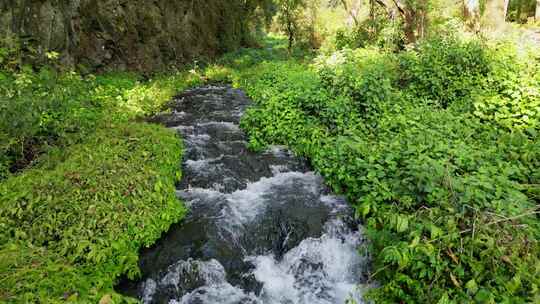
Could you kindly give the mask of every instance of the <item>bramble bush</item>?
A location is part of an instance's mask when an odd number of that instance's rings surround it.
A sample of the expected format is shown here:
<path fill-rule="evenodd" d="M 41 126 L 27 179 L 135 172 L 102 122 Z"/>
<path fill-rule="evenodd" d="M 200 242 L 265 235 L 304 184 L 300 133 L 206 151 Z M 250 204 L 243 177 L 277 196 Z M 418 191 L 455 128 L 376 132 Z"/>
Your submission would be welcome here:
<path fill-rule="evenodd" d="M 483 89 L 474 96 L 472 113 L 483 121 L 493 123 L 508 130 L 519 129 L 529 133 L 533 133 L 540 128 L 540 53 L 534 50 L 527 52 L 517 50 L 515 45 L 500 42 L 490 54 L 491 62 L 490 73 L 486 79 Z"/>
<path fill-rule="evenodd" d="M 490 71 L 491 62 L 488 53 L 482 43 L 477 40 L 463 41 L 451 36 L 433 38 L 421 42 L 415 50 L 403 53 L 399 58 L 401 75 L 400 80 L 403 86 L 416 99 L 422 99 L 445 108 L 455 101 L 469 98 L 477 89 L 481 88 Z"/>
<path fill-rule="evenodd" d="M 527 303 L 540 301 L 540 225 L 538 220 L 540 183 L 540 146 L 537 115 L 538 67 L 530 58 L 518 58 L 507 48 L 500 49 L 474 41 L 447 40 L 443 39 L 425 41 L 419 48 L 395 55 L 371 50 L 346 50 L 316 59 L 311 68 L 300 62 L 264 63 L 245 75 L 242 85 L 257 104 L 243 118 L 242 125 L 250 137 L 250 145 L 257 150 L 269 144 L 284 144 L 310 159 L 314 167 L 336 191 L 346 195 L 364 221 L 373 257 L 373 278 L 380 285 L 367 295 L 379 303 Z M 529 118 L 511 108 L 487 107 L 494 102 L 481 96 L 490 96 L 511 102 L 510 95 L 520 99 L 518 105 Z M 513 121 L 506 123 L 509 111 Z"/>
<path fill-rule="evenodd" d="M 336 52 L 330 56 L 321 56 L 315 59 L 313 66 L 322 82 L 324 89 L 330 92 L 334 96 L 345 96 L 351 99 L 355 105 L 356 111 L 362 115 L 364 119 L 375 116 L 386 108 L 392 107 L 399 104 L 400 97 L 396 89 L 396 84 L 398 80 L 398 71 L 395 59 L 390 53 L 385 56 L 380 56 L 380 50 L 374 49 L 347 49 Z"/>
<path fill-rule="evenodd" d="M 421 42 L 416 50 L 407 52 L 399 57 L 400 67 L 400 88 L 404 90 L 408 98 L 434 104 L 445 109 L 456 102 L 455 110 L 471 112 L 483 121 L 496 124 L 500 127 L 510 129 L 524 129 L 528 132 L 534 132 L 540 120 L 540 95 L 538 75 L 540 61 L 538 52 L 520 54 L 514 45 L 507 42 L 491 42 L 474 40 L 464 41 L 452 36 L 442 36 Z"/>

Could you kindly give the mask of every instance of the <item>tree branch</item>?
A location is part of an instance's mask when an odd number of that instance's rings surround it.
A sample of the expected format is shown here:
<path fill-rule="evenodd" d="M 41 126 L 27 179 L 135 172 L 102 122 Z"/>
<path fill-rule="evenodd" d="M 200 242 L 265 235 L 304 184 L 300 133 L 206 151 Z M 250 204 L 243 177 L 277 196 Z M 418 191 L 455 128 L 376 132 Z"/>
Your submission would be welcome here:
<path fill-rule="evenodd" d="M 402 16 L 405 16 L 406 14 L 405 9 L 404 9 L 402 4 L 399 3 L 399 0 L 393 0 L 393 2 L 398 10 Z"/>

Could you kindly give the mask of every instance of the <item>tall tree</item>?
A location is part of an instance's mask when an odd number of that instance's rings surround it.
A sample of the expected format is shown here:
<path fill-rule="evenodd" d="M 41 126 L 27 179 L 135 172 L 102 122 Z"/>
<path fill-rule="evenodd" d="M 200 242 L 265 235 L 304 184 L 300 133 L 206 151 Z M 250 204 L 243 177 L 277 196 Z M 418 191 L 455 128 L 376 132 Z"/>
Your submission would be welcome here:
<path fill-rule="evenodd" d="M 404 26 L 404 32 L 407 43 L 415 43 L 419 38 L 423 38 L 425 35 L 426 29 L 428 22 L 428 10 L 430 5 L 429 0 L 393 0 L 393 1 L 399 12 L 402 17 Z"/>
<path fill-rule="evenodd" d="M 288 48 L 290 52 L 296 39 L 299 33 L 299 24 L 302 13 L 302 11 L 306 6 L 306 0 L 277 0 L 278 10 L 278 21 L 283 31 L 287 34 L 289 43 L 288 44 Z"/>
<path fill-rule="evenodd" d="M 536 2 L 536 6 L 535 19 L 536 21 L 540 21 L 540 0 L 537 0 Z"/>

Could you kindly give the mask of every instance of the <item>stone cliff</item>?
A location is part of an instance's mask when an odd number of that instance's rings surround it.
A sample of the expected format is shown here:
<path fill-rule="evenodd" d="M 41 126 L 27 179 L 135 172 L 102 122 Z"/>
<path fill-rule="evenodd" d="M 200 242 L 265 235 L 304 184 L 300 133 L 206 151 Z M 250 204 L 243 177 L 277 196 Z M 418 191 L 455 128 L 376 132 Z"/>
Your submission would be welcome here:
<path fill-rule="evenodd" d="M 202 1 L 188 0 L 72 0 L 1 0 L 0 5 L 0 37 L 11 35 L 19 38 L 37 53 L 42 54 L 48 51 L 55 51 L 59 53 L 63 64 L 83 67 L 94 70 L 109 68 L 145 71 L 162 69 L 187 62 L 197 57 L 211 57 L 220 52 L 240 46 L 246 42 L 249 22 L 246 17 L 251 14 L 254 8 L 247 8 L 244 1 L 206 0 Z"/>

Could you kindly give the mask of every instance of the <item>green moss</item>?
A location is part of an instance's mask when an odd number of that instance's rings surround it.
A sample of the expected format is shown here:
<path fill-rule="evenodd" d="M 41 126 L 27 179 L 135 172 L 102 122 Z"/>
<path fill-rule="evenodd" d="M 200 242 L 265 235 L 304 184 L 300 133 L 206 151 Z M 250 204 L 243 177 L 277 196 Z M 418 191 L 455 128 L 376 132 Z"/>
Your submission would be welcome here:
<path fill-rule="evenodd" d="M 11 302 L 59 302 L 66 298 L 83 302 L 96 302 L 106 293 L 111 293 L 116 278 L 124 273 L 133 278 L 138 272 L 138 249 L 153 243 L 171 224 L 179 221 L 185 213 L 185 208 L 176 198 L 174 192 L 175 181 L 179 178 L 178 166 L 182 151 L 179 139 L 171 132 L 161 127 L 142 123 L 102 124 L 99 130 L 82 143 L 70 147 L 62 158 L 53 159 L 46 165 L 38 166 L 6 180 L 0 186 L 0 272 L 2 276 L 0 284 L 0 300 Z"/>

